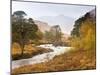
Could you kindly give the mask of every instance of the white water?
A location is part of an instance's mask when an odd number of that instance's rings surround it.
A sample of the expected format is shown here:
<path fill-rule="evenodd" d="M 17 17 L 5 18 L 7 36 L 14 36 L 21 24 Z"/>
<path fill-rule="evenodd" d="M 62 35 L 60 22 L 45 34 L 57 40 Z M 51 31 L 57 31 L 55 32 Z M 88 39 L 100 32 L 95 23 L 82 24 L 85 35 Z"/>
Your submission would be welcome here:
<path fill-rule="evenodd" d="M 70 47 L 58 46 L 56 47 L 51 44 L 44 44 L 46 45 L 41 45 L 37 47 L 49 48 L 53 50 L 53 52 L 44 53 L 39 55 L 33 56 L 32 58 L 24 59 L 23 59 L 12 61 L 12 69 L 17 68 L 21 66 L 32 64 L 35 64 L 48 61 L 54 58 L 54 56 L 63 54 L 63 53 L 67 52 L 72 48 Z"/>

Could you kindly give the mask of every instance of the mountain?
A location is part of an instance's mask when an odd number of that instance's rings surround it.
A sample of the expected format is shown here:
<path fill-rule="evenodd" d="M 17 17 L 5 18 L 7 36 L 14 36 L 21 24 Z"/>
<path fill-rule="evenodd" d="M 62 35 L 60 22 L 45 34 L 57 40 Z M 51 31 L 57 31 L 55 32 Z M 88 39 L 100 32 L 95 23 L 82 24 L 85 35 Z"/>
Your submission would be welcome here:
<path fill-rule="evenodd" d="M 38 20 L 46 22 L 50 25 L 52 26 L 55 25 L 59 25 L 60 26 L 63 33 L 65 33 L 69 34 L 70 32 L 71 29 L 72 31 L 73 22 L 74 24 L 74 19 L 73 18 L 60 14 L 62 15 L 52 16 L 43 16 L 38 18 Z"/>
<path fill-rule="evenodd" d="M 35 24 L 37 24 L 37 25 L 41 32 L 42 30 L 43 34 L 45 31 L 49 31 L 50 30 L 52 26 L 48 25 L 48 23 L 42 21 L 36 20 L 35 19 Z M 62 39 L 66 40 L 64 39 L 66 39 L 71 35 L 64 33 L 63 32 Z"/>
<path fill-rule="evenodd" d="M 35 19 L 35 24 L 37 24 L 37 25 L 40 30 L 40 31 L 44 32 L 50 30 L 51 27 L 48 25 L 48 23 L 36 20 Z"/>

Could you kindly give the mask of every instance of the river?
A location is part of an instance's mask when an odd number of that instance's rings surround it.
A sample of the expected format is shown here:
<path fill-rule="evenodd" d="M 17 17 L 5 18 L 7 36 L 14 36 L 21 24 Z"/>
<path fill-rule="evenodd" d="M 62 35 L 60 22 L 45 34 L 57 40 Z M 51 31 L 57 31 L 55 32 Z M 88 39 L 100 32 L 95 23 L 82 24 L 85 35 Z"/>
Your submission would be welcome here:
<path fill-rule="evenodd" d="M 35 64 L 48 61 L 54 58 L 55 56 L 60 55 L 64 53 L 69 51 L 70 49 L 71 51 L 71 47 L 59 46 L 56 47 L 51 44 L 43 44 L 45 45 L 40 45 L 36 47 L 49 48 L 53 50 L 53 52 L 44 53 L 39 55 L 33 56 L 32 58 L 24 59 L 16 60 L 12 61 L 12 69 L 20 67 L 26 65 Z"/>

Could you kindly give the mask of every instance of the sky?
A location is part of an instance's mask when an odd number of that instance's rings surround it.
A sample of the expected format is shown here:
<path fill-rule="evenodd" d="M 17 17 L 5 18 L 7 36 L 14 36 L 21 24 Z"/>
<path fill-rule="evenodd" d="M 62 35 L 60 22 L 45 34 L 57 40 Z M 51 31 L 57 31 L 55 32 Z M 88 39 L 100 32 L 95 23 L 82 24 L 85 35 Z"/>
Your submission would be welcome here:
<path fill-rule="evenodd" d="M 24 2 L 12 1 L 12 15 L 13 13 L 13 12 L 18 11 L 20 10 L 25 12 L 26 13 L 28 17 L 30 17 L 34 19 L 38 19 L 37 20 L 41 17 L 48 16 L 54 16 L 63 15 L 74 19 L 75 20 L 82 16 L 88 12 L 95 8 L 95 6 L 87 6 L 83 5 L 85 6 L 81 5 L 76 5 L 62 4 L 56 4 L 46 3 L 42 3 L 28 2 Z M 72 30 L 70 29 L 67 31 L 69 32 Z"/>

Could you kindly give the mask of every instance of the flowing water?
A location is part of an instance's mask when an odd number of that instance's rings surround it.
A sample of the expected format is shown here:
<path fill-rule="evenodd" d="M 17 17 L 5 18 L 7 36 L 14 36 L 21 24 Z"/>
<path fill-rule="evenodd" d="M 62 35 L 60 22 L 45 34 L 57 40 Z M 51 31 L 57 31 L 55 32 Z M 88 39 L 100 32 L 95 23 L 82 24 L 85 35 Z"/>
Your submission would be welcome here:
<path fill-rule="evenodd" d="M 20 67 L 26 65 L 35 64 L 48 61 L 54 58 L 55 56 L 60 55 L 64 53 L 69 51 L 71 48 L 72 47 L 58 46 L 56 47 L 51 44 L 43 44 L 45 45 L 41 45 L 37 47 L 48 48 L 49 48 L 53 50 L 53 52 L 44 53 L 39 55 L 33 56 L 32 58 L 24 59 L 16 60 L 12 61 L 12 69 Z"/>

